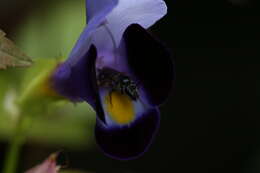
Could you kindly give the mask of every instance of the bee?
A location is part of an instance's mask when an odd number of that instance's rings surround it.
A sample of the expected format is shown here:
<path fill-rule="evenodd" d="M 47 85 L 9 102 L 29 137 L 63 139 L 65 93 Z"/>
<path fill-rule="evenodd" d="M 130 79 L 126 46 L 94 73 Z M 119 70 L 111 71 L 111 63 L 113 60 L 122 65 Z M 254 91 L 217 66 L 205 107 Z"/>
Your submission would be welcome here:
<path fill-rule="evenodd" d="M 102 87 L 109 88 L 111 89 L 110 93 L 114 91 L 117 91 L 121 93 L 121 94 L 125 94 L 131 98 L 132 100 L 136 101 L 139 97 L 137 84 L 127 76 L 123 73 L 117 71 L 113 69 L 108 67 L 105 67 L 101 69 L 98 69 L 98 73 L 97 78 L 98 86 Z"/>

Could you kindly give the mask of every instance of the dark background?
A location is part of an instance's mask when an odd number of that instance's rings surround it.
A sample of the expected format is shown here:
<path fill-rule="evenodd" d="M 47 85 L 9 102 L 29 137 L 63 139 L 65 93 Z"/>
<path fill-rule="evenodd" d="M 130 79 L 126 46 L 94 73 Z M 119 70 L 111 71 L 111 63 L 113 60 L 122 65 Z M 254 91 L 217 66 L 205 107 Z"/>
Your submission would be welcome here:
<path fill-rule="evenodd" d="M 251 173 L 260 172 L 260 92 L 260 26 L 259 3 L 253 1 L 239 0 L 226 1 L 178 0 L 166 0 L 169 9 L 167 16 L 151 28 L 154 34 L 164 41 L 172 51 L 176 69 L 176 76 L 175 87 L 168 102 L 161 109 L 161 126 L 158 134 L 149 151 L 140 158 L 132 161 L 117 161 L 106 157 L 95 147 L 92 151 L 68 153 L 70 160 L 70 167 L 96 172 L 128 173 L 133 172 L 139 173 L 150 172 L 169 172 L 188 173 L 192 172 L 209 173 L 238 173 L 242 172 Z M 44 1 L 16 1 L 21 4 L 10 8 L 14 13 L 10 15 L 1 15 L 0 20 L 0 28 L 11 34 L 28 10 L 44 6 Z M 22 161 L 20 165 L 20 171 L 23 171 L 45 157 L 52 151 L 56 151 L 56 148 L 44 148 L 40 146 L 34 146 L 26 145 L 23 149 Z M 3 143 L 1 147 L 1 153 L 5 151 L 7 144 Z M 29 158 L 25 154 L 34 151 Z M 29 160 L 34 160 L 33 163 L 28 163 Z M 1 154 L 0 161 L 4 160 Z"/>

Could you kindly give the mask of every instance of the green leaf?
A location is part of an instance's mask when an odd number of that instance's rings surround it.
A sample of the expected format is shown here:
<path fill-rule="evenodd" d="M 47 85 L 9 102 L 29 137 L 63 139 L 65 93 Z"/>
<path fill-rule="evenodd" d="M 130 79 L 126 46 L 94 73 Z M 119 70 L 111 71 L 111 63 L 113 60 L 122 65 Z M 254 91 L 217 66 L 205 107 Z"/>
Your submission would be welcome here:
<path fill-rule="evenodd" d="M 32 65 L 32 61 L 30 57 L 29 57 L 18 48 L 12 41 L 5 37 L 5 33 L 1 30 L 0 31 L 0 70 L 3 69 L 5 69 L 9 67 L 28 67 Z"/>

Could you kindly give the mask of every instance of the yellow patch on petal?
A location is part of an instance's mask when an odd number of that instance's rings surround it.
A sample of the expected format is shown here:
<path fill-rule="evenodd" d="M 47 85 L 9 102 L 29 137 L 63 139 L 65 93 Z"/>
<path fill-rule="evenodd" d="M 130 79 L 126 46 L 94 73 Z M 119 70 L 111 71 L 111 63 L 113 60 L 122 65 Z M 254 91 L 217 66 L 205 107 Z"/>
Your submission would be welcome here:
<path fill-rule="evenodd" d="M 113 120 L 117 123 L 122 125 L 127 124 L 134 120 L 135 116 L 135 114 L 133 102 L 129 96 L 121 94 L 122 93 L 117 92 L 113 92 L 111 93 L 106 95 L 105 100 L 105 102 L 107 106 L 107 110 L 112 119 Z"/>

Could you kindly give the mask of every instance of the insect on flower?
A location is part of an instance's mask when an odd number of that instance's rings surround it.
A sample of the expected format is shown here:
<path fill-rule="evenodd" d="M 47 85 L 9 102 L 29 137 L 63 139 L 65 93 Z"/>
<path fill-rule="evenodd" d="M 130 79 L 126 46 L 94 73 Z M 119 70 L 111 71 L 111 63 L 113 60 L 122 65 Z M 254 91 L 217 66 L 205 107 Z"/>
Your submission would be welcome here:
<path fill-rule="evenodd" d="M 160 120 L 159 111 L 159 107 L 167 98 L 171 89 L 173 77 L 173 66 L 168 49 L 144 29 L 152 25 L 167 13 L 167 7 L 163 0 L 86 0 L 88 25 L 84 30 L 81 35 L 66 61 L 58 67 L 52 77 L 52 85 L 56 92 L 74 102 L 85 101 L 91 105 L 97 114 L 95 131 L 96 141 L 98 145 L 105 154 L 113 158 L 123 160 L 127 160 L 136 158 L 143 154 L 149 147 L 158 129 Z"/>
<path fill-rule="evenodd" d="M 119 91 L 121 94 L 125 94 L 129 96 L 132 100 L 136 101 L 139 97 L 137 86 L 137 84 L 127 76 L 124 74 L 113 69 L 106 67 L 102 69 L 99 69 L 98 72 L 98 77 L 97 79 L 99 88 L 100 87 L 106 87 L 111 89 L 110 93 L 115 91 Z"/>

